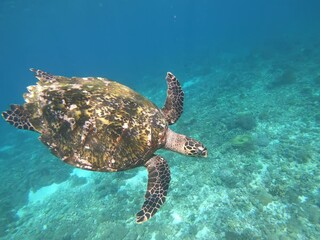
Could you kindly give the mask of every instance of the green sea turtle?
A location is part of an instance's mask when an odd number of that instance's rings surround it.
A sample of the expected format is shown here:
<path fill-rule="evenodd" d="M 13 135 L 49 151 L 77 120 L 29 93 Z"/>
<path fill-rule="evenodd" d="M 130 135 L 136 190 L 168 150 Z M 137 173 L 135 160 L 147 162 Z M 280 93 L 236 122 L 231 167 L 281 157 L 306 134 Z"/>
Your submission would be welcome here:
<path fill-rule="evenodd" d="M 51 151 L 55 155 L 65 162 L 80 168 L 95 171 L 104 171 L 108 172 L 121 171 L 145 165 L 148 171 L 148 182 L 145 200 L 141 209 L 136 215 L 137 223 L 145 222 L 156 213 L 165 201 L 171 177 L 169 167 L 165 159 L 155 154 L 156 150 L 163 148 L 187 155 L 199 157 L 207 157 L 207 148 L 196 140 L 174 132 L 167 126 L 175 123 L 183 112 L 184 93 L 178 80 L 172 73 L 168 72 L 166 77 L 168 88 L 166 101 L 164 107 L 160 109 L 150 101 L 138 93 L 123 85 L 105 78 L 95 77 L 86 77 L 82 78 L 76 77 L 69 78 L 61 76 L 55 76 L 40 70 L 30 69 L 38 80 L 37 85 L 27 87 L 28 93 L 24 93 L 25 105 L 11 105 L 11 109 L 2 113 L 4 119 L 17 128 L 35 131 L 41 134 L 39 138 Z"/>

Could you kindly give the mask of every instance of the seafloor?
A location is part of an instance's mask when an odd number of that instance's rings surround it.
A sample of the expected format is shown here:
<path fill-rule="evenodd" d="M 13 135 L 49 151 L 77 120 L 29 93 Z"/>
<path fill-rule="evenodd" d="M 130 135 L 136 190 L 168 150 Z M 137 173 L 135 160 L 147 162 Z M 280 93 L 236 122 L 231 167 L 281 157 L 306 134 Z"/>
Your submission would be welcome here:
<path fill-rule="evenodd" d="M 147 173 L 143 167 L 120 173 L 99 173 L 76 170 L 55 158 L 37 139 L 37 133 L 17 131 L 1 121 L 0 174 L 0 239 L 60 239 L 64 240 L 95 239 L 261 239 L 320 239 L 320 52 L 320 41 L 309 42 L 277 42 L 239 54 L 220 54 L 211 59 L 189 65 L 175 73 L 180 78 L 186 97 L 184 114 L 173 129 L 202 141 L 208 148 L 210 156 L 206 159 L 189 158 L 172 152 L 160 151 L 171 167 L 172 179 L 167 201 L 156 215 L 146 223 L 138 226 L 135 222 L 135 214 L 142 206 L 147 180 Z M 164 82 L 146 88 L 140 91 L 162 107 L 166 91 Z"/>

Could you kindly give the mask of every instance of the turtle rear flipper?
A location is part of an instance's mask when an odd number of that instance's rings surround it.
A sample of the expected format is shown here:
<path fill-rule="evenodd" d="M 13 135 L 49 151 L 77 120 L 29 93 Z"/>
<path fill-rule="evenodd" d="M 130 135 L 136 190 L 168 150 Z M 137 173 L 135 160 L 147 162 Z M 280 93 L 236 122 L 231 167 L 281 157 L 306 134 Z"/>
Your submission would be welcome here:
<path fill-rule="evenodd" d="M 167 98 L 164 106 L 162 109 L 163 114 L 164 114 L 167 121 L 170 125 L 175 123 L 179 118 L 181 115 L 183 111 L 184 92 L 183 92 L 180 84 L 176 77 L 172 74 L 173 73 L 168 72 L 166 78 L 168 87 L 167 94 Z"/>
<path fill-rule="evenodd" d="M 29 115 L 27 111 L 25 110 L 24 110 L 23 106 L 17 105 L 10 105 L 11 109 L 3 112 L 2 115 L 5 120 L 12 125 L 19 129 L 23 129 L 28 130 L 35 131 L 34 127 L 33 126 L 30 122 L 29 119 Z"/>
<path fill-rule="evenodd" d="M 142 207 L 141 211 L 136 214 L 136 223 L 142 223 L 146 221 L 152 217 L 159 209 L 164 202 L 166 197 L 171 177 L 170 176 L 170 172 L 169 167 L 166 161 L 162 157 L 158 156 L 155 156 L 146 162 L 145 166 L 147 167 L 148 173 L 148 182 L 147 191 L 145 195 L 145 201 Z"/>

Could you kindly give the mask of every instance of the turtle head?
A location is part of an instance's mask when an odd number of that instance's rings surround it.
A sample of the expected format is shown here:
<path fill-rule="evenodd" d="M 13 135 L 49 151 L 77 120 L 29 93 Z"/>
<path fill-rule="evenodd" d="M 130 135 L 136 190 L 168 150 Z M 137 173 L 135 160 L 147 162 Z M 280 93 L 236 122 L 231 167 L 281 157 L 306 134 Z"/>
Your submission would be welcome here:
<path fill-rule="evenodd" d="M 186 136 L 186 141 L 184 145 L 185 154 L 190 156 L 199 157 L 207 157 L 208 154 L 207 149 L 203 144 L 191 138 L 187 137 Z"/>
<path fill-rule="evenodd" d="M 207 149 L 202 143 L 194 139 L 188 137 L 184 135 L 180 134 L 174 132 L 168 128 L 166 136 L 166 140 L 164 148 L 180 153 L 185 155 L 197 157 L 207 157 L 208 154 Z"/>

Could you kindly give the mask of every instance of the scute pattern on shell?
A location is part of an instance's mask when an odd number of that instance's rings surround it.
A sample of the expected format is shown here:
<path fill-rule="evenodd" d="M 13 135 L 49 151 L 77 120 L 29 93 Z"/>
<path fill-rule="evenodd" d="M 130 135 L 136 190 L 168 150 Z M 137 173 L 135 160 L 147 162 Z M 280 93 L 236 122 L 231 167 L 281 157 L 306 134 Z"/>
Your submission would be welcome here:
<path fill-rule="evenodd" d="M 167 127 L 167 123 L 161 111 L 151 102 L 126 86 L 104 78 L 69 78 L 58 76 L 50 78 L 38 76 L 39 81 L 36 86 L 30 86 L 24 97 L 26 101 L 24 107 L 30 114 L 30 121 L 36 130 L 41 133 L 40 140 L 49 147 L 54 154 L 66 162 L 81 168 L 102 171 L 120 171 L 142 165 L 151 157 L 155 150 L 163 146 Z"/>

